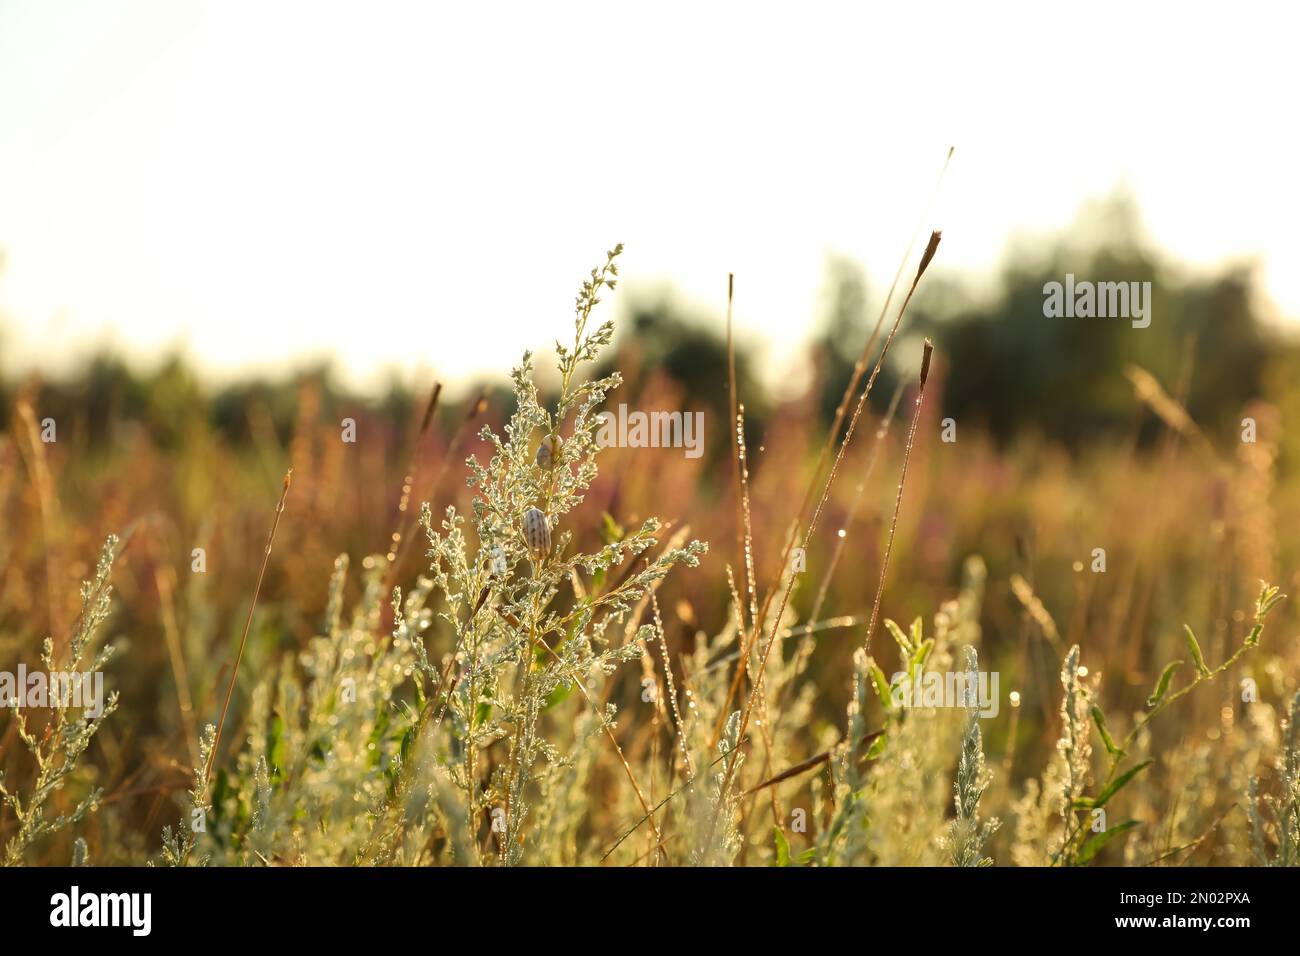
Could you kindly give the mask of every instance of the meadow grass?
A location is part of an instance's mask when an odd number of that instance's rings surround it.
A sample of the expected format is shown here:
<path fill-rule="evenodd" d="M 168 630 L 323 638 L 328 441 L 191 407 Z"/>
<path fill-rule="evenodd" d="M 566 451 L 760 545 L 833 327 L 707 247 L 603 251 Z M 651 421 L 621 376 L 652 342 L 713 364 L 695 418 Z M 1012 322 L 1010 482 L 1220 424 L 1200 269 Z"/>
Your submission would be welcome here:
<path fill-rule="evenodd" d="M 1132 370 L 1135 395 L 1171 429 L 1159 456 L 1102 450 L 1081 466 L 1033 440 L 1007 450 L 974 435 L 952 452 L 926 437 L 935 424 L 925 388 L 942 387 L 942 356 L 926 341 L 904 436 L 890 431 L 905 385 L 868 433 L 869 396 L 940 239 L 934 233 L 879 351 L 870 338 L 825 439 L 796 403 L 779 411 L 753 448 L 729 348 L 726 440 L 701 464 L 599 446 L 597 415 L 622 376 L 595 372 L 615 330 L 593 314 L 618 283 L 618 246 L 579 288 L 571 341 L 556 344 L 554 373 L 541 376 L 525 353 L 504 410 L 477 396 L 450 411 L 436 386 L 410 434 L 360 415 L 373 444 L 344 445 L 314 383 L 303 382 L 288 443 L 271 428 L 251 456 L 194 422 L 171 450 L 136 432 L 127 451 L 88 460 L 38 440 L 31 403 L 20 398 L 0 454 L 3 517 L 0 649 L 16 661 L 38 642 L 43 666 L 106 670 L 116 693 L 102 715 L 12 706 L 2 733 L 0 842 L 7 865 L 77 862 L 186 865 L 881 865 L 1295 864 L 1300 861 L 1300 649 L 1271 625 L 1296 620 L 1273 580 L 1284 563 L 1270 529 L 1300 502 L 1293 489 L 1273 487 L 1268 443 L 1224 456 L 1150 374 Z M 899 678 L 976 673 L 981 663 L 1002 675 L 999 713 L 983 716 L 971 701 L 899 702 Z M 105 522 L 118 524 L 74 606 L 59 590 Z M 1201 525 L 1181 519 L 1212 487 L 1224 490 L 1222 508 Z M 664 385 L 647 380 L 634 400 L 662 404 Z M 112 668 L 105 630 L 129 636 Z M 359 570 L 329 547 L 359 543 Z M 211 570 L 196 571 L 191 542 L 202 542 Z M 727 560 L 694 537 L 735 543 Z M 109 600 L 114 561 L 120 586 L 116 619 Z M 1105 548 L 1105 571 L 1088 567 L 1094 546 Z M 878 463 L 899 479 L 873 483 Z"/>

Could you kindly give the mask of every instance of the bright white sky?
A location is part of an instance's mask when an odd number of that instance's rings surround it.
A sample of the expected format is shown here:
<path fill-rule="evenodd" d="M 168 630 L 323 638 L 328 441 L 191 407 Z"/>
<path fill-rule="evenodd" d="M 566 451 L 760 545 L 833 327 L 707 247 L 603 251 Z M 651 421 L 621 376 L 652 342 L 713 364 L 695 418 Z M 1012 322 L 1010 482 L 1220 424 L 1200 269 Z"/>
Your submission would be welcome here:
<path fill-rule="evenodd" d="M 572 298 L 583 275 L 616 240 L 626 242 L 625 285 L 670 281 L 691 301 L 721 313 L 727 272 L 737 273 L 737 322 L 781 357 L 811 332 L 830 251 L 858 257 L 876 283 L 888 282 L 950 144 L 958 148 L 934 219 L 945 235 L 937 264 L 976 272 L 997 262 L 1011 236 L 1065 227 L 1082 203 L 1123 185 L 1138 196 L 1150 235 L 1179 259 L 1198 266 L 1254 259 L 1279 314 L 1300 318 L 1300 196 L 1297 191 L 1296 23 L 1278 22 L 1279 4 L 1115 4 L 865 3 L 567 3 L 77 2 L 0 0 L 0 360 L 6 369 L 56 369 L 105 340 L 144 358 L 182 342 L 210 375 L 283 370 L 305 357 L 337 353 L 355 383 L 388 368 L 456 376 L 507 369 L 525 347 L 543 349 L 570 330 Z"/>

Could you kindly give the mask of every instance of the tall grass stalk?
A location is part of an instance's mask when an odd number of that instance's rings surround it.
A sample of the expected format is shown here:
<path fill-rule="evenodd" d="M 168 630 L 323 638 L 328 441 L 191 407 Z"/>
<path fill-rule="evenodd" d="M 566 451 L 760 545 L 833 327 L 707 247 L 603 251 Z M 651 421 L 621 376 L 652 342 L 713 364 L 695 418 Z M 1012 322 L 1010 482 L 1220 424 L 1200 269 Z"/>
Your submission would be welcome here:
<path fill-rule="evenodd" d="M 285 506 L 285 502 L 291 485 L 293 469 L 289 468 L 283 477 L 282 490 L 267 539 L 259 571 L 230 676 L 223 705 L 207 755 L 203 771 L 204 786 L 211 781 L 213 764 L 216 758 L 223 730 L 227 717 L 257 603 L 270 558 L 275 537 Z"/>

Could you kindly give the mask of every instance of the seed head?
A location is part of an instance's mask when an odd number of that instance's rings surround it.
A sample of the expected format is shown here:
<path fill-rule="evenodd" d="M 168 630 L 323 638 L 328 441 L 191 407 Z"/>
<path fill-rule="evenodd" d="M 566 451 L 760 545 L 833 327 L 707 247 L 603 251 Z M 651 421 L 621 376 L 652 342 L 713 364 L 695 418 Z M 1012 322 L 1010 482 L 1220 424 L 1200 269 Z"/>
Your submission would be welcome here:
<path fill-rule="evenodd" d="M 936 252 L 941 239 L 942 231 L 934 231 L 931 235 L 925 251 L 921 259 L 914 282 L 918 282 L 933 258 Z"/>

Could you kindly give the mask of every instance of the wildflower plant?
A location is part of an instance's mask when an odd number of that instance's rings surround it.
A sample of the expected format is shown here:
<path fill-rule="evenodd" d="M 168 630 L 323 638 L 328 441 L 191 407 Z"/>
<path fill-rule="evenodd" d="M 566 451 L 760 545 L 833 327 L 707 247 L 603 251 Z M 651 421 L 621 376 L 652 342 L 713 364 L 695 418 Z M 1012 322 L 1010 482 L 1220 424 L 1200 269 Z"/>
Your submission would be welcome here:
<path fill-rule="evenodd" d="M 117 709 L 119 698 L 115 691 L 96 717 L 70 706 L 53 706 L 48 726 L 42 731 L 34 731 L 20 711 L 18 701 L 11 702 L 11 719 L 15 722 L 17 734 L 35 762 L 35 780 L 27 796 L 7 787 L 0 771 L 0 798 L 13 814 L 19 826 L 4 848 L 4 865 L 22 864 L 26 850 L 38 841 L 62 829 L 80 824 L 97 806 L 103 791 L 91 786 L 76 801 L 71 810 L 49 820 L 46 816 L 46 805 L 53 794 L 73 782 L 78 763 L 104 721 Z M 103 547 L 93 579 L 83 582 L 81 589 L 82 608 L 70 638 L 66 659 L 60 662 L 63 670 L 73 674 L 102 672 L 114 655 L 114 644 L 100 644 L 101 631 L 111 611 L 111 572 L 119 538 L 110 535 Z M 56 672 L 54 641 L 48 637 L 43 642 L 41 662 L 48 673 Z M 84 843 L 75 853 L 84 853 Z"/>
<path fill-rule="evenodd" d="M 968 702 L 966 724 L 954 788 L 955 819 L 951 822 L 946 844 L 951 853 L 953 864 L 957 866 L 986 866 L 992 864 L 992 859 L 982 855 L 983 847 L 1000 825 L 997 819 L 981 822 L 979 815 L 979 802 L 990 782 L 990 772 L 986 769 L 978 706 L 973 700 Z M 978 669 L 976 650 L 969 646 L 965 648 L 964 670 L 971 675 L 977 674 Z"/>
<path fill-rule="evenodd" d="M 1085 793 L 1091 782 L 1092 750 L 1089 725 L 1092 695 L 1082 678 L 1079 646 L 1074 644 L 1069 650 L 1062 665 L 1060 677 L 1063 691 L 1060 709 L 1061 735 L 1056 744 L 1061 769 L 1057 805 L 1062 827 L 1061 843 L 1053 852 L 1053 861 L 1073 862 L 1073 854 L 1080 835 L 1086 832 L 1078 813 L 1087 809 Z"/>
<path fill-rule="evenodd" d="M 1156 761 L 1150 757 L 1132 763 L 1129 759 L 1155 716 L 1199 686 L 1223 675 L 1242 657 L 1259 646 L 1268 614 L 1285 598 L 1278 587 L 1261 581 L 1251 628 L 1240 646 L 1219 666 L 1211 668 L 1192 629 L 1184 624 L 1183 639 L 1195 671 L 1193 678 L 1176 691 L 1171 691 L 1172 682 L 1183 661 L 1172 661 L 1164 667 L 1147 702 L 1148 709 L 1121 741 L 1116 741 L 1091 690 L 1082 682 L 1078 646 L 1071 647 L 1060 674 L 1064 692 L 1061 706 L 1062 734 L 1057 746 L 1063 766 L 1059 806 L 1063 829 L 1060 843 L 1052 853 L 1052 863 L 1066 865 L 1086 864 L 1115 837 L 1141 824 L 1131 819 L 1088 835 L 1087 818 L 1105 820 L 1104 811 L 1111 799 Z M 1107 772 L 1095 796 L 1084 795 L 1091 782 L 1092 747 L 1089 738 L 1090 721 L 1106 750 Z"/>
<path fill-rule="evenodd" d="M 1251 828 L 1251 845 L 1254 858 L 1260 865 L 1277 866 L 1300 866 L 1300 692 L 1290 699 L 1282 725 L 1282 745 L 1276 761 L 1277 779 L 1277 793 L 1260 795 L 1258 778 L 1252 776 L 1248 785 L 1248 811 Z"/>
<path fill-rule="evenodd" d="M 419 520 L 428 543 L 429 571 L 405 597 L 394 588 L 392 632 L 380 633 L 384 560 L 367 558 L 363 597 L 349 624 L 342 621 L 343 588 L 349 562 L 340 556 L 330 590 L 326 632 L 283 668 L 276 682 L 260 681 L 252 696 L 249 743 L 232 772 L 218 772 L 209 789 L 200 770 L 190 809 L 206 825 L 164 833 L 164 862 L 490 864 L 574 861 L 582 803 L 574 794 L 593 764 L 594 747 L 612 747 L 642 810 L 650 805 L 615 735 L 617 710 L 603 689 L 622 664 L 642 659 L 652 626 L 636 626 L 647 594 L 676 564 L 696 565 L 707 545 L 676 540 L 654 555 L 660 523 L 652 518 L 633 531 L 610 533 L 596 550 L 579 551 L 564 518 L 580 505 L 597 472 L 597 410 L 620 376 L 585 379 L 581 375 L 613 337 L 612 322 L 587 331 L 601 292 L 616 285 L 618 246 L 583 285 L 576 302 L 573 344 L 556 346 L 560 388 L 553 405 L 543 405 L 528 353 L 512 376 L 516 405 L 502 436 L 484 427 L 489 459 L 468 458 L 471 514 L 447 507 L 438 521 L 426 502 Z M 574 720 L 557 717 L 575 706 L 583 709 Z"/>
<path fill-rule="evenodd" d="M 169 866 L 183 866 L 191 863 L 200 833 L 206 832 L 207 819 L 211 808 L 210 789 L 205 767 L 214 747 L 216 731 L 215 725 L 209 724 L 205 728 L 199 743 L 199 763 L 194 769 L 194 785 L 188 793 L 188 811 L 175 828 L 169 825 L 164 827 L 162 833 L 162 862 Z M 205 863 L 210 861 L 209 855 L 199 854 L 196 862 Z"/>
<path fill-rule="evenodd" d="M 609 626 L 622 619 L 675 564 L 695 565 L 707 546 L 695 541 L 648 559 L 616 581 L 610 573 L 655 546 L 660 525 L 656 518 L 588 553 L 572 550 L 573 533 L 562 526 L 563 517 L 579 505 L 596 474 L 598 411 L 608 392 L 620 385 L 619 373 L 582 382 L 579 372 L 613 339 L 612 321 L 588 332 L 590 318 L 603 290 L 616 287 L 618 245 L 584 283 L 576 299 L 573 345 L 556 344 L 560 389 L 552 411 L 541 404 L 529 352 L 513 374 L 516 408 L 501 437 L 485 426 L 481 434 L 493 452 L 486 465 L 471 457 L 469 485 L 476 490 L 471 511 L 479 549 L 473 559 L 461 529 L 463 520 L 451 507 L 437 530 L 427 507 L 422 516 L 435 578 L 449 606 L 444 618 L 454 630 L 459 676 L 438 690 L 447 696 L 450 721 L 463 742 L 456 779 L 465 792 L 471 818 L 486 804 L 495 803 L 505 810 L 499 853 L 506 864 L 521 862 L 535 766 L 542 759 L 552 764 L 564 758 L 539 730 L 540 715 L 561 696 L 613 675 L 619 664 L 639 659 L 654 628 L 647 624 L 628 642 Z M 494 766 L 485 791 L 479 792 L 478 755 L 487 740 L 508 737 L 508 758 Z M 605 731 L 612 729 L 616 708 L 591 702 Z M 493 555 L 505 555 L 505 572 L 493 569 Z"/>
<path fill-rule="evenodd" d="M 970 709 L 910 706 L 876 661 L 861 648 L 854 658 L 853 694 L 848 709 L 847 733 L 831 764 L 836 811 L 817 841 L 818 865 L 981 865 L 980 848 L 996 828 L 996 821 L 980 824 L 976 811 L 989 777 L 982 760 L 982 738 L 977 724 L 971 737 Z M 956 600 L 945 602 L 934 618 L 933 636 L 925 637 L 922 619 L 915 619 L 906 630 L 887 618 L 885 625 L 898 647 L 903 679 L 914 680 L 926 667 L 946 672 L 953 663 L 953 645 L 959 641 L 977 643 L 980 636 L 979 618 L 987 574 L 980 559 L 970 559 L 964 569 L 962 590 Z M 873 732 L 866 721 L 869 689 L 878 700 L 884 722 Z M 957 794 L 957 819 L 944 822 L 945 791 Z M 952 791 L 946 789 L 954 750 L 960 754 Z M 967 659 L 967 671 L 975 669 L 973 657 Z M 978 761 L 972 747 L 981 752 Z"/>
<path fill-rule="evenodd" d="M 1148 866 L 1200 853 L 1213 862 L 1300 865 L 1300 707 L 1284 646 L 1242 680 L 1241 708 L 1226 680 L 1200 709 L 1218 719 L 1218 735 L 1186 734 L 1171 748 L 1156 716 L 1259 649 L 1266 618 L 1284 596 L 1264 585 L 1235 643 L 1222 606 L 1205 648 L 1189 626 L 1177 636 L 1179 653 L 1141 661 L 1142 693 L 1102 683 L 1103 646 L 1082 638 L 1070 648 L 1028 579 L 1012 573 L 1010 590 L 1027 616 L 1017 677 L 1046 717 L 1058 703 L 1060 743 L 1034 777 L 1016 763 L 1030 732 L 1015 692 L 1006 724 L 983 721 L 975 698 L 937 703 L 904 692 L 930 674 L 967 678 L 999 660 L 980 639 L 988 571 L 979 557 L 968 558 L 957 596 L 906 625 L 881 617 L 888 639 L 862 645 L 841 667 L 813 657 L 834 652 L 827 632 L 876 623 L 884 592 L 883 571 L 870 615 L 821 616 L 838 547 L 807 615 L 793 602 L 801 570 L 782 558 L 765 593 L 757 585 L 743 414 L 736 414 L 738 566 L 726 569 L 730 595 L 721 627 L 706 631 L 689 601 L 656 594 L 675 565 L 695 566 L 707 549 L 685 527 L 575 520 L 597 476 L 601 409 L 621 378 L 592 371 L 614 328 L 592 322 L 596 307 L 617 282 L 619 246 L 585 280 L 576 299 L 572 340 L 555 344 L 557 376 L 539 385 L 529 352 L 512 374 L 514 404 L 503 427 L 481 430 L 486 451 L 467 459 L 469 507 L 419 508 L 420 539 L 405 508 L 416 464 L 405 482 L 402 527 L 388 556 L 336 557 L 319 624 L 283 656 L 283 618 L 257 613 L 258 578 L 216 723 L 193 722 L 193 781 L 176 782 L 169 753 L 163 783 L 175 796 L 180 821 L 163 829 L 161 849 L 107 839 L 122 818 L 109 797 L 96 840 L 47 838 L 88 819 L 101 797 L 78 764 L 118 697 L 98 716 L 55 707 L 42 724 L 14 710 L 10 735 L 21 742 L 0 781 L 0 860 L 10 865 L 50 856 L 84 866 L 90 854 L 173 865 L 956 865 L 1087 865 L 1109 858 Z M 48 669 L 100 670 L 113 652 L 97 639 L 109 610 L 109 573 L 117 541 L 109 539 L 67 646 L 46 639 L 41 660 Z M 402 581 L 399 542 L 427 541 L 428 568 L 414 582 Z M 844 682 L 849 699 L 841 720 L 823 720 L 827 680 Z M 695 634 L 672 654 L 659 601 Z M 1255 676 L 1272 680 L 1267 696 L 1289 701 L 1279 730 L 1273 703 L 1258 697 Z M 1042 680 L 1040 654 L 1060 665 L 1060 684 Z M 200 647 L 204 615 L 189 607 Z M 199 717 L 178 693 L 182 718 Z M 1106 825 L 1120 805 L 1127 820 Z M 210 684 L 213 674 L 177 686 Z"/>

